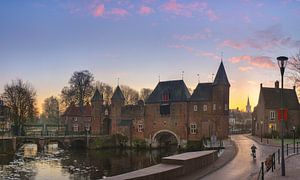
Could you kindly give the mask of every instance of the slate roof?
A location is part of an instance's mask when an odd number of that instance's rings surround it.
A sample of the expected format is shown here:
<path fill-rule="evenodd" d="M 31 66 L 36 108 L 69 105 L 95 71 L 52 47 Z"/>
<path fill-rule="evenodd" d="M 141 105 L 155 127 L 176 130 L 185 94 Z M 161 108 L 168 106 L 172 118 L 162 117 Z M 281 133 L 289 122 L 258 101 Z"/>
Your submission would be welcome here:
<path fill-rule="evenodd" d="M 174 81 L 169 81 L 159 82 L 155 89 L 154 90 L 146 101 L 146 103 L 158 103 L 162 102 L 162 97 L 163 93 L 168 92 L 170 96 L 169 99 L 170 102 L 177 102 L 188 101 L 191 95 L 190 94 L 183 80 L 172 80 Z"/>
<path fill-rule="evenodd" d="M 281 89 L 279 88 L 271 88 L 263 87 L 262 86 L 261 91 L 265 104 L 265 108 L 268 109 L 275 109 L 280 108 L 280 93 Z M 294 89 L 284 89 L 283 93 L 284 99 L 283 98 L 284 103 L 284 107 L 290 109 L 299 109 L 299 104 L 296 92 Z"/>
<path fill-rule="evenodd" d="M 111 99 L 118 99 L 125 100 L 124 96 L 119 86 L 117 86 L 115 90 Z"/>
<path fill-rule="evenodd" d="M 88 105 L 81 107 L 76 106 L 72 105 L 68 107 L 62 116 L 89 116 L 87 117 L 91 116 L 91 114 L 92 110 L 90 105 Z"/>
<path fill-rule="evenodd" d="M 221 84 L 224 85 L 229 85 L 230 87 L 230 84 L 228 80 L 226 72 L 224 67 L 223 62 L 221 62 L 217 72 L 216 76 L 214 80 L 213 85 Z"/>
<path fill-rule="evenodd" d="M 92 102 L 99 101 L 103 99 L 103 97 L 100 93 L 98 89 L 97 88 L 91 100 Z"/>
<path fill-rule="evenodd" d="M 199 83 L 193 93 L 190 99 L 190 101 L 210 101 L 212 98 L 212 83 Z"/>

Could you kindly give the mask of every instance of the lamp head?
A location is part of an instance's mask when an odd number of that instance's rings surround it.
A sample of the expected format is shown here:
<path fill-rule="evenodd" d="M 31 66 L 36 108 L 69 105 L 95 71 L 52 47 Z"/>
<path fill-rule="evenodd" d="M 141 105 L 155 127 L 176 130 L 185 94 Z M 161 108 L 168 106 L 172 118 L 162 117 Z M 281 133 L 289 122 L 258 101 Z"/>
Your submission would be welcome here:
<path fill-rule="evenodd" d="M 279 68 L 285 68 L 287 64 L 288 59 L 289 58 L 284 56 L 281 56 L 277 57 L 277 59 Z"/>

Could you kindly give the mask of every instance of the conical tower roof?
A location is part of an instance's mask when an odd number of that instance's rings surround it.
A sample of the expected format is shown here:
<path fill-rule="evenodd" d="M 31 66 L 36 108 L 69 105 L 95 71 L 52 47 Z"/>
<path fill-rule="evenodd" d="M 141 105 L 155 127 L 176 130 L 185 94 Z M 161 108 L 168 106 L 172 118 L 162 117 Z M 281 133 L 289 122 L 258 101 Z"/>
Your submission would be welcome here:
<path fill-rule="evenodd" d="M 102 93 L 101 95 L 99 91 L 97 88 L 91 100 L 93 102 L 97 101 L 101 101 L 103 98 Z"/>
<path fill-rule="evenodd" d="M 223 61 L 221 61 L 220 65 L 217 72 L 216 76 L 214 80 L 213 85 L 226 85 L 230 86 L 230 84 L 227 77 L 225 69 L 223 63 Z"/>
<path fill-rule="evenodd" d="M 111 99 L 114 100 L 125 100 L 124 96 L 119 86 L 117 86 L 115 90 Z"/>

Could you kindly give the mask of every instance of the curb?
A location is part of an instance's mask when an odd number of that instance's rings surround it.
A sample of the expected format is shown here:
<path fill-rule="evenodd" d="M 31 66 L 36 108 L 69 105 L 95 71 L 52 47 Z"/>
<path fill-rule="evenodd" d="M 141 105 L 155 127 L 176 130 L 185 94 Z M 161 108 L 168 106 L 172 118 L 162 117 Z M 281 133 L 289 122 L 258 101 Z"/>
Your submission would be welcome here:
<path fill-rule="evenodd" d="M 215 172 L 216 171 L 220 169 L 226 165 L 233 160 L 236 156 L 239 150 L 236 144 L 233 140 L 229 139 L 230 143 L 231 142 L 234 147 L 234 151 L 235 151 L 233 155 L 221 165 L 206 173 L 196 178 L 197 180 L 203 178 L 208 175 Z"/>
<path fill-rule="evenodd" d="M 243 135 L 246 137 L 253 140 L 254 141 L 259 144 L 265 146 L 279 147 L 282 147 L 280 145 L 276 145 L 268 144 L 261 143 L 261 142 L 254 138 L 250 135 Z"/>

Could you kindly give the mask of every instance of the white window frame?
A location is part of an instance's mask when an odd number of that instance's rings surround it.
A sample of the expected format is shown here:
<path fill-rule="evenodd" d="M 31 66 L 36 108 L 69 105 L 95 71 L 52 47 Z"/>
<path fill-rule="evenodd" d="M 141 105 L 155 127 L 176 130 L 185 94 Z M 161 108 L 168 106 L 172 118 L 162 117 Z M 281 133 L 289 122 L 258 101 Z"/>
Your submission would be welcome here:
<path fill-rule="evenodd" d="M 76 122 L 79 120 L 77 119 L 79 118 L 75 117 L 72 119 Z"/>
<path fill-rule="evenodd" d="M 213 104 L 213 109 L 215 112 L 216 108 L 216 104 Z"/>
<path fill-rule="evenodd" d="M 275 111 L 270 111 L 270 120 L 275 120 L 276 114 L 275 116 Z"/>
<path fill-rule="evenodd" d="M 140 123 L 138 125 L 138 132 L 143 132 L 143 125 L 144 124 Z"/>
<path fill-rule="evenodd" d="M 196 105 L 193 106 L 195 112 L 198 111 L 198 106 Z"/>
<path fill-rule="evenodd" d="M 208 108 L 206 104 L 204 105 L 203 106 L 203 111 L 207 111 Z"/>
<path fill-rule="evenodd" d="M 73 132 L 78 132 L 79 131 L 79 127 L 78 124 L 73 124 Z"/>
<path fill-rule="evenodd" d="M 193 134 L 197 134 L 197 124 L 195 123 L 190 123 L 190 133 Z"/>

